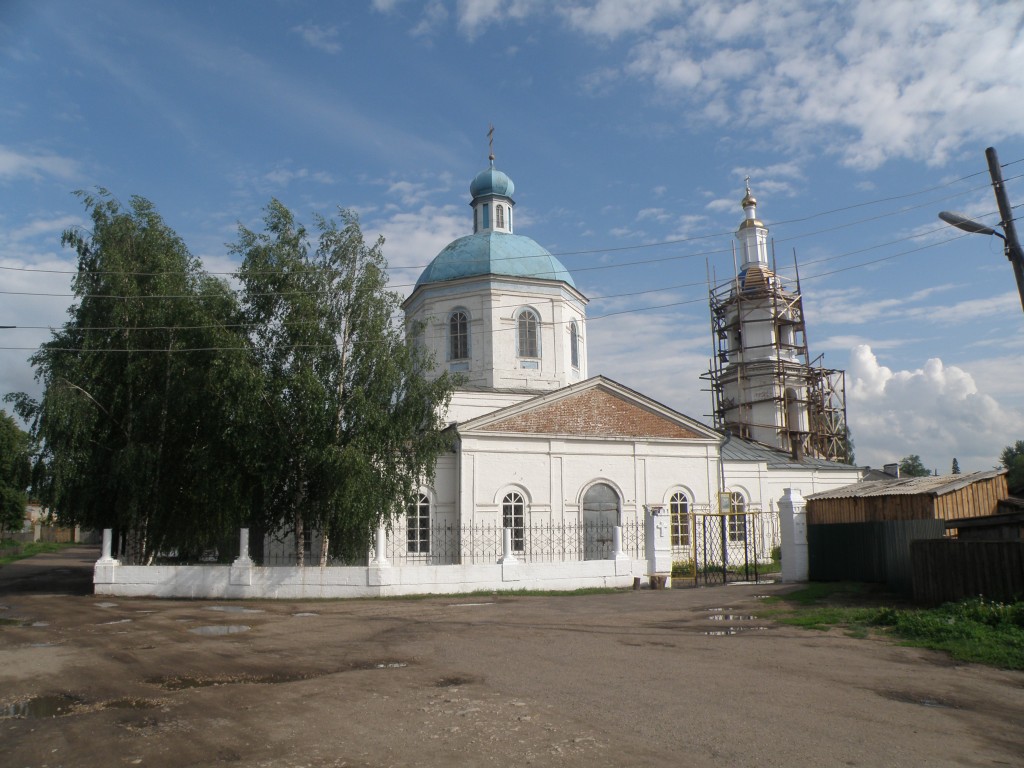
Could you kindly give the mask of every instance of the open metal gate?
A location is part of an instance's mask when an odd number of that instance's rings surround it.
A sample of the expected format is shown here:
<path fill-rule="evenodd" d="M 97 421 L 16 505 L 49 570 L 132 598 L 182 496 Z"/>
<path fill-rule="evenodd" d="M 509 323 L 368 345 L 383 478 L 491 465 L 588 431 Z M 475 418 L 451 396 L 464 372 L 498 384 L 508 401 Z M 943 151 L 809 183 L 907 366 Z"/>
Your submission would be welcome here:
<path fill-rule="evenodd" d="M 740 513 L 694 513 L 691 518 L 692 529 L 690 539 L 692 549 L 693 579 L 695 587 L 738 582 L 772 581 L 778 574 L 778 546 L 779 540 L 778 515 L 748 510 Z M 676 577 L 673 582 L 684 586 L 688 579 Z"/>

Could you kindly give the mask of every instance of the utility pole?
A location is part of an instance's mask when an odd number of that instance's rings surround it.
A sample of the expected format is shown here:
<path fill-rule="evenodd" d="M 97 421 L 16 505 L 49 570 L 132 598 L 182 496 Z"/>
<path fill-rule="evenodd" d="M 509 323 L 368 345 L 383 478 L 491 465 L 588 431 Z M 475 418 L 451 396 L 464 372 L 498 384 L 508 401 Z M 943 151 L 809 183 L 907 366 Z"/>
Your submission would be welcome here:
<path fill-rule="evenodd" d="M 990 147 L 985 150 L 995 195 L 1001 219 L 1000 224 L 1005 234 L 1005 248 L 1006 256 L 1012 265 L 1022 306 L 1024 310 L 1024 254 L 1017 236 L 1012 210 L 1006 192 L 996 151 L 994 147 Z"/>

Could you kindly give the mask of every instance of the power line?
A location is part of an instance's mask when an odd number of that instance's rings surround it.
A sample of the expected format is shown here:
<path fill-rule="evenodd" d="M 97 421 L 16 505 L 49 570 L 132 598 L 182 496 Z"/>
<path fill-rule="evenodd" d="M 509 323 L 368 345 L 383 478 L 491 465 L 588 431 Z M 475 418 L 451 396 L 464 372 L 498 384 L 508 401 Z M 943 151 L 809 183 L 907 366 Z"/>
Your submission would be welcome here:
<path fill-rule="evenodd" d="M 548 255 L 557 257 L 620 252 L 676 245 L 708 239 L 733 236 L 734 230 L 654 242 L 569 251 L 546 252 L 506 258 L 501 260 L 516 260 Z M 912 192 L 884 197 L 818 212 L 807 216 L 773 222 L 771 226 L 775 228 L 808 221 L 842 212 L 913 197 L 946 188 L 983 174 L 982 171 Z M 852 226 L 903 213 L 988 187 L 988 184 L 968 189 L 936 200 L 839 225 L 834 225 L 826 229 L 784 238 L 790 240 Z M 88 272 L 92 275 L 113 275 L 146 277 L 179 276 L 185 273 L 177 271 L 147 272 L 98 270 Z M 0 266 L 1 270 L 48 274 L 79 274 L 80 270 L 56 270 L 27 267 Z M 655 263 L 651 261 L 628 262 L 623 265 L 604 265 L 596 267 L 576 267 L 573 272 L 649 263 Z M 240 270 L 225 272 L 204 272 L 210 276 L 239 278 Z M 391 267 L 398 270 L 423 270 L 430 264 Z M 285 274 L 282 270 L 258 270 L 250 273 L 261 275 Z M 410 287 L 414 284 L 394 284 L 391 288 Z M 726 252 L 726 249 L 693 255 L 703 255 Z M 1003 180 L 1008 181 L 1024 176 L 1020 174 Z M 1005 164 L 1010 165 L 1024 161 L 1022 158 Z M 59 296 L 63 294 L 37 294 Z"/>

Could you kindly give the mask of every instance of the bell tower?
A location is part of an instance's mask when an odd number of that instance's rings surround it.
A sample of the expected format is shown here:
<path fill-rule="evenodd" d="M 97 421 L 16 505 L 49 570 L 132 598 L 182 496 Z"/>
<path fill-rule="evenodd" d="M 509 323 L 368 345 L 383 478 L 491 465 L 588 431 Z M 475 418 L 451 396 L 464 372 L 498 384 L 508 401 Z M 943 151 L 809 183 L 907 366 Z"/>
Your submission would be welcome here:
<path fill-rule="evenodd" d="M 844 371 L 829 370 L 809 362 L 804 315 L 798 275 L 792 280 L 781 277 L 769 262 L 768 228 L 757 216 L 757 201 L 751 190 L 748 177 L 745 195 L 740 204 L 745 215 L 736 232 L 739 269 L 733 278 L 714 287 L 709 294 L 715 355 L 706 378 L 712 383 L 714 425 L 733 434 L 792 453 L 797 460 L 805 455 L 841 461 L 847 456 Z"/>

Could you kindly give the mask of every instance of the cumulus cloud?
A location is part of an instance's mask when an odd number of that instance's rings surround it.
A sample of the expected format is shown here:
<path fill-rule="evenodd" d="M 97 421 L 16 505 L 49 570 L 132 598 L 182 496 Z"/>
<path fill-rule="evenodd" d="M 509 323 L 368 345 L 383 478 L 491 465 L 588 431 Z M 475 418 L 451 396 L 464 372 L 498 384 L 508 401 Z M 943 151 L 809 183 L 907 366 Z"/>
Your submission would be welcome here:
<path fill-rule="evenodd" d="M 384 253 L 388 261 L 392 288 L 404 295 L 408 295 L 425 267 L 444 247 L 457 238 L 466 234 L 470 223 L 461 207 L 450 205 L 441 207 L 424 206 L 417 210 L 403 211 L 363 222 L 363 229 L 368 241 L 372 241 L 379 234 L 385 238 Z"/>
<path fill-rule="evenodd" d="M 1018 133 L 1024 121 L 1024 37 L 1018 33 L 1024 20 L 1024 6 L 1018 3 L 954 2 L 904 3 L 870 0 L 841 4 L 809 4 L 800 0 L 753 0 L 729 5 L 683 0 L 600 0 L 573 4 L 562 10 L 569 26 L 585 34 L 611 40 L 628 37 L 630 50 L 623 71 L 627 76 L 647 81 L 679 102 L 690 114 L 696 112 L 712 123 L 768 127 L 777 141 L 795 149 L 811 139 L 824 144 L 850 166 L 870 170 L 897 156 L 941 165 L 967 141 L 990 142 Z"/>
<path fill-rule="evenodd" d="M 483 32 L 488 26 L 509 21 L 522 21 L 545 6 L 543 0 L 457 0 L 457 22 L 459 30 L 468 37 L 473 38 Z"/>
<path fill-rule="evenodd" d="M 918 370 L 894 370 L 880 363 L 870 346 L 860 345 L 852 349 L 847 374 L 848 419 L 855 442 L 858 461 L 876 467 L 914 453 L 920 455 L 926 467 L 947 473 L 955 456 L 964 469 L 981 470 L 997 465 L 1000 450 L 1024 434 L 1024 414 L 1001 405 L 993 396 L 979 391 L 973 376 L 964 368 L 944 364 L 940 358 L 931 358 Z"/>
<path fill-rule="evenodd" d="M 592 4 L 577 4 L 564 8 L 563 12 L 570 26 L 590 34 L 603 36 L 612 39 L 627 33 L 645 29 L 653 22 L 667 15 L 676 15 L 684 9 L 685 3 L 681 0 L 600 0 Z"/>

